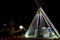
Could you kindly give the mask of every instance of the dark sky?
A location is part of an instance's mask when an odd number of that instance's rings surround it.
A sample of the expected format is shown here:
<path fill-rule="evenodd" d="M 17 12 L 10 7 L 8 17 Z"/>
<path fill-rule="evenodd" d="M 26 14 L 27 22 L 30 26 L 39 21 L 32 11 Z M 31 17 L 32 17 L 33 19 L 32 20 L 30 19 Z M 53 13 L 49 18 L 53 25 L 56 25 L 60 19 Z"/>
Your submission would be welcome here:
<path fill-rule="evenodd" d="M 7 1 L 9 2 L 5 1 L 7 2 L 3 1 L 2 1 L 1 5 L 0 9 L 1 7 L 0 11 L 1 9 L 0 16 L 0 24 L 2 25 L 4 23 L 8 23 L 9 19 L 12 18 L 13 18 L 16 26 L 17 27 L 21 24 L 22 25 L 26 28 L 28 28 L 28 27 L 30 24 L 38 8 L 36 3 L 35 0 L 22 0 L 20 1 Z M 43 6 L 41 6 L 50 19 L 52 21 L 56 28 L 60 28 L 60 23 L 59 25 L 60 21 L 60 17 L 59 12 L 60 14 L 59 9 L 60 9 L 59 6 L 59 1 L 55 1 L 55 0 L 54 1 L 50 0 L 45 0 L 45 2 L 41 5 Z"/>

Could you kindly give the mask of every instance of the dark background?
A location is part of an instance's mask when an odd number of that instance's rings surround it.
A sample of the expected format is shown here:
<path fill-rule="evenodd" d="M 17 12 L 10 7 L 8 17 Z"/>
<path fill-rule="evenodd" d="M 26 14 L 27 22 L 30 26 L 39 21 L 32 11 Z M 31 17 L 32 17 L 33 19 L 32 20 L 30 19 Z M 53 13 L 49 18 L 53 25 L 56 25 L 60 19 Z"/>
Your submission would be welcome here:
<path fill-rule="evenodd" d="M 15 24 L 15 28 L 19 27 L 19 25 L 23 25 L 26 29 L 28 28 L 33 18 L 36 13 L 36 12 L 38 9 L 38 7 L 35 1 L 36 0 L 21 0 L 19 1 L 2 1 L 0 4 L 0 26 L 1 24 L 0 28 L 2 28 L 3 27 L 4 29 L 3 25 L 5 22 L 7 25 L 9 21 L 12 17 L 14 20 Z M 45 0 L 43 4 L 41 6 L 45 12 L 48 16 L 49 18 L 57 29 L 59 30 L 60 26 L 60 16 L 59 13 L 60 15 L 60 10 L 58 9 L 60 9 L 59 5 L 60 7 L 59 1 L 55 0 L 51 1 L 53 0 Z"/>

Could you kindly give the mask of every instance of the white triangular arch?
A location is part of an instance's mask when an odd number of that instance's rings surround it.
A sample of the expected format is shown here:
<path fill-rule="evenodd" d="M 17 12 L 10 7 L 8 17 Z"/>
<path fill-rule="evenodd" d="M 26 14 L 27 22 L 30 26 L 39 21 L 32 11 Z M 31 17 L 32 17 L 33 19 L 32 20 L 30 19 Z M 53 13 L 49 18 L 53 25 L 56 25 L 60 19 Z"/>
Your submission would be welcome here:
<path fill-rule="evenodd" d="M 32 28 L 33 23 L 37 17 L 36 26 L 37 29 L 38 27 L 38 21 L 39 23 L 38 19 L 39 21 L 39 16 L 41 16 L 41 13 L 39 12 L 42 12 L 42 14 L 47 25 L 50 26 L 51 24 L 51 26 L 59 38 L 60 36 L 57 30 L 54 26 L 50 20 L 41 7 L 40 8 L 37 12 L 32 21 L 25 35 L 25 37 L 31 37 L 29 36 L 28 35 L 30 31 L 31 26 Z M 36 35 L 34 36 L 30 36 L 32 37 L 36 37 Z"/>

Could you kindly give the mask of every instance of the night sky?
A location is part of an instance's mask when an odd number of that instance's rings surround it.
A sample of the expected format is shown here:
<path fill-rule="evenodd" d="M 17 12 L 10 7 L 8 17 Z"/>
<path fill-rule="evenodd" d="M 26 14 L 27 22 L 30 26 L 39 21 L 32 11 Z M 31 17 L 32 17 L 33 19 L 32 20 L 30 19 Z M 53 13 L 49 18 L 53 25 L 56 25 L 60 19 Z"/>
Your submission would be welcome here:
<path fill-rule="evenodd" d="M 0 9 L 1 7 L 0 12 L 0 22 L 1 28 L 4 23 L 8 24 L 8 22 L 12 17 L 14 20 L 15 24 L 15 28 L 19 27 L 19 25 L 23 25 L 26 29 L 28 28 L 33 18 L 36 13 L 36 12 L 38 9 L 38 7 L 35 1 L 36 0 L 23 0 L 19 1 L 7 1 L 9 2 L 5 1 L 7 2 L 3 1 L 2 1 L 1 5 Z M 59 13 L 60 15 L 59 8 L 60 10 L 59 5 L 59 1 L 55 1 L 55 0 L 54 1 L 50 0 L 45 0 L 45 2 L 41 5 L 43 6 L 41 6 L 49 18 L 57 29 L 60 28 L 60 16 Z"/>

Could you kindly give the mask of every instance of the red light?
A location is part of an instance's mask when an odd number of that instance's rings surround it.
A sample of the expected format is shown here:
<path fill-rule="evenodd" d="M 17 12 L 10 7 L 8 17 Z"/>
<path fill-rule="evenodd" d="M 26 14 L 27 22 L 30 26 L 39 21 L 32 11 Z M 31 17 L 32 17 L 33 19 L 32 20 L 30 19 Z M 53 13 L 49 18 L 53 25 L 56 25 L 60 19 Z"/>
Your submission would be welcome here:
<path fill-rule="evenodd" d="M 1 40 L 3 40 L 2 38 Z"/>

